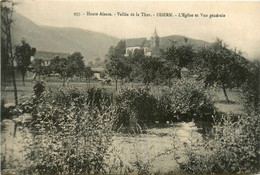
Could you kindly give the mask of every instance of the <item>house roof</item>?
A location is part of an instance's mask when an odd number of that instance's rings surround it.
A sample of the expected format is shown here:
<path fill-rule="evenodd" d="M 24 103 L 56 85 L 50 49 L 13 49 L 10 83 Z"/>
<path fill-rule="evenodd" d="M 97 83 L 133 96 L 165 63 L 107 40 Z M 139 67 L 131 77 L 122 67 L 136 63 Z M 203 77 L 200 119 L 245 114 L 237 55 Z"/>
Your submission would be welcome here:
<path fill-rule="evenodd" d="M 127 39 L 125 40 L 126 44 L 126 47 L 142 47 L 147 43 L 147 39 L 145 38 L 134 38 L 132 39 Z"/>
<path fill-rule="evenodd" d="M 92 68 L 90 69 L 94 72 L 103 72 L 104 70 L 104 68 L 100 67 L 98 68 Z"/>
<path fill-rule="evenodd" d="M 35 55 L 34 56 L 35 59 L 42 59 L 44 61 L 49 61 L 53 59 L 58 56 L 60 58 L 67 58 L 69 55 L 69 53 L 54 52 L 42 51 L 36 51 Z"/>

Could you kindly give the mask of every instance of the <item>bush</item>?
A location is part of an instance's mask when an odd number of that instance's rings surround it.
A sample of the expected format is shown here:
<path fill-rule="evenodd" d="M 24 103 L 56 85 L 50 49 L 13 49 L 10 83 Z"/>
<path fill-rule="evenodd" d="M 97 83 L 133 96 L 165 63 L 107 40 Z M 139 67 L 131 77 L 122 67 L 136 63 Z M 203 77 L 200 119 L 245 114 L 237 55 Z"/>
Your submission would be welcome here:
<path fill-rule="evenodd" d="M 113 100 L 113 96 L 105 91 L 104 89 L 96 88 L 89 88 L 86 93 L 86 98 L 87 102 L 89 105 L 98 107 L 100 109 L 105 106 L 106 107 L 110 106 L 112 104 Z"/>
<path fill-rule="evenodd" d="M 133 89 L 125 88 L 118 92 L 115 96 L 115 104 L 118 108 L 117 115 L 118 113 L 118 125 L 121 126 L 122 125 L 127 126 L 132 125 L 138 123 L 143 123 L 147 124 L 154 123 L 157 121 L 164 123 L 167 121 L 189 121 L 193 119 L 198 120 L 210 121 L 212 120 L 211 116 L 215 113 L 214 100 L 213 96 L 210 91 L 205 89 L 202 83 L 196 81 L 186 80 L 180 80 L 175 87 L 171 88 L 166 87 L 152 90 L 145 88 L 131 88 Z"/>
<path fill-rule="evenodd" d="M 163 117 L 167 120 L 172 120 L 189 121 L 193 119 L 198 120 L 204 120 L 208 121 L 211 119 L 211 115 L 214 114 L 215 110 L 213 96 L 210 91 L 204 88 L 203 84 L 197 81 L 187 80 L 181 80 L 177 82 L 175 87 L 171 88 L 163 88 L 160 93 L 158 97 L 158 105 L 161 113 Z"/>
<path fill-rule="evenodd" d="M 185 153 L 188 159 L 183 162 L 176 161 L 180 164 L 180 168 L 186 173 L 199 174 L 224 174 L 247 173 L 253 173 L 259 171 L 259 142 L 260 134 L 259 115 L 257 116 L 239 116 L 235 119 L 234 116 L 223 116 L 219 121 L 215 123 L 211 133 L 207 134 L 208 138 L 204 140 L 197 140 L 194 144 L 194 142 L 187 146 L 186 147 L 186 151 Z"/>
<path fill-rule="evenodd" d="M 246 112 L 250 115 L 256 114 L 260 113 L 260 100 L 259 96 L 260 96 L 259 92 L 260 92 L 259 86 L 260 82 L 260 62 L 258 61 L 256 61 L 254 65 L 255 65 L 251 70 L 250 74 L 247 77 L 247 81 L 245 81 L 241 88 L 242 90 L 241 98 L 245 111 Z"/>
<path fill-rule="evenodd" d="M 39 81 L 35 82 L 33 89 L 34 93 L 34 96 L 35 94 L 38 98 L 45 90 L 45 85 L 43 81 Z"/>
<path fill-rule="evenodd" d="M 33 122 L 29 124 L 29 129 L 33 136 L 31 141 L 25 136 L 24 140 L 28 143 L 24 146 L 28 166 L 23 168 L 25 172 L 31 174 L 77 174 L 104 173 L 105 165 L 104 158 L 110 145 L 113 134 L 112 129 L 114 121 L 115 110 L 111 105 L 105 109 L 100 109 L 95 106 L 91 106 L 85 101 L 79 103 L 83 98 L 82 92 L 78 91 L 73 91 L 71 88 L 71 91 L 63 92 L 62 97 L 59 98 L 51 92 L 46 92 L 41 95 L 41 102 L 37 106 L 33 106 L 32 112 L 34 120 Z M 71 101 L 64 103 L 60 103 L 66 99 Z M 66 105 L 70 103 L 69 107 Z M 54 99 L 56 99 L 62 100 L 60 101 Z"/>
<path fill-rule="evenodd" d="M 32 113 L 33 111 L 37 106 L 37 105 L 43 101 L 42 95 L 46 92 L 45 89 L 45 83 L 42 81 L 36 81 L 38 82 L 34 82 L 33 91 L 34 92 L 30 99 L 23 97 L 19 100 L 19 103 L 15 111 L 19 116 L 19 114 L 28 113 Z"/>
<path fill-rule="evenodd" d="M 3 121 L 5 119 L 10 119 L 12 115 L 11 111 L 10 110 L 10 106 L 9 108 L 5 107 L 5 103 L 6 103 L 4 99 L 1 99 L 1 121 Z"/>
<path fill-rule="evenodd" d="M 137 88 L 131 89 L 125 88 L 118 92 L 115 96 L 115 102 L 118 107 L 118 125 L 123 125 L 128 126 L 132 124 L 141 123 L 148 123 L 154 121 L 158 119 L 159 115 L 157 107 L 157 102 L 156 98 L 152 95 L 150 94 L 148 89 Z"/>

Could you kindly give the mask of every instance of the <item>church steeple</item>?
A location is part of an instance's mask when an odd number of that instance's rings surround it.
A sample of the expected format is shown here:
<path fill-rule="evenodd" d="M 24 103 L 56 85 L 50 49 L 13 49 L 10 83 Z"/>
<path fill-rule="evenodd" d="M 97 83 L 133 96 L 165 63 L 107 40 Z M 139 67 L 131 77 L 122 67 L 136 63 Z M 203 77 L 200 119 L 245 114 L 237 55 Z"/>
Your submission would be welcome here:
<path fill-rule="evenodd" d="M 151 47 L 154 48 L 159 48 L 159 37 L 157 33 L 156 28 L 155 29 L 153 35 L 151 37 Z"/>
<path fill-rule="evenodd" d="M 156 29 L 156 27 L 154 31 L 153 37 L 158 37 Z"/>

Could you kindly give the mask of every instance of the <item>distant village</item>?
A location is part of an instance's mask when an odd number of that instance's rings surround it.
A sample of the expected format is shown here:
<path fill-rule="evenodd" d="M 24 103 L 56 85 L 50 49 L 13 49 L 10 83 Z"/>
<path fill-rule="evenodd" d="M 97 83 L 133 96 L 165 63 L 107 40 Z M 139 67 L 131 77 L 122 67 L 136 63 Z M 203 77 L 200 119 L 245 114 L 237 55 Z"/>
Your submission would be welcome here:
<path fill-rule="evenodd" d="M 150 39 L 144 38 L 125 39 L 125 43 L 126 47 L 124 56 L 127 57 L 134 53 L 136 51 L 134 50 L 142 49 L 144 52 L 144 56 L 160 57 L 162 49 L 160 47 L 160 38 L 157 33 L 156 29 L 154 29 L 154 32 Z M 57 57 L 62 58 L 67 58 L 70 54 L 71 53 L 58 52 L 54 52 L 37 50 L 37 48 L 36 47 L 36 52 L 34 56 L 31 56 L 31 60 L 32 64 L 37 60 L 42 60 L 41 64 L 46 67 L 50 65 L 52 60 Z M 90 62 L 86 65 L 92 68 L 90 69 L 93 71 L 94 79 L 101 80 L 101 75 L 104 71 L 104 66 L 100 64 L 101 60 L 100 58 L 96 58 L 95 64 L 92 62 Z M 27 78 L 33 78 L 36 74 L 29 71 L 28 73 L 27 71 Z M 58 75 L 53 74 L 51 75 L 54 76 L 60 76 L 57 74 Z M 19 71 L 17 71 L 18 76 L 19 75 Z"/>

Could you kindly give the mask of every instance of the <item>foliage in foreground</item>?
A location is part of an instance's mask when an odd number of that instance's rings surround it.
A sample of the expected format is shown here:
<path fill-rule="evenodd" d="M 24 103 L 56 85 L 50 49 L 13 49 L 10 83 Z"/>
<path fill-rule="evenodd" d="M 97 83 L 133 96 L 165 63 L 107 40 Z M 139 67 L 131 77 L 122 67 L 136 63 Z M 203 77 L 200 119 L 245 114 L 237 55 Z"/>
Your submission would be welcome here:
<path fill-rule="evenodd" d="M 209 89 L 205 89 L 203 83 L 197 81 L 182 79 L 184 80 L 179 80 L 173 88 L 163 88 L 158 96 L 159 107 L 161 111 L 160 112 L 166 120 L 190 121 L 193 119 L 195 120 L 212 121 L 211 115 L 215 113 L 214 100 L 213 95 Z"/>
<path fill-rule="evenodd" d="M 214 112 L 214 102 L 208 92 L 197 82 L 181 80 L 176 87 L 153 90 L 140 88 L 132 89 L 124 89 L 116 93 L 114 97 L 99 89 L 88 89 L 85 93 L 75 89 L 60 89 L 56 92 L 47 92 L 42 88 L 34 88 L 35 92 L 34 98 L 29 102 L 25 102 L 21 107 L 22 113 L 27 112 L 33 114 L 34 122 L 28 125 L 33 137 L 32 141 L 24 132 L 25 150 L 27 160 L 23 171 L 28 174 L 61 174 L 65 173 L 72 174 L 107 173 L 108 170 L 105 159 L 108 154 L 113 134 L 113 126 L 115 121 L 121 124 L 131 125 L 131 122 L 154 122 L 154 120 L 158 120 L 162 121 L 171 117 L 175 119 L 177 115 L 182 122 L 187 119 L 208 120 L 207 115 L 203 117 L 203 114 Z M 259 120 L 259 115 L 252 115 L 250 116 L 237 117 L 231 116 L 223 116 L 220 120 L 216 120 L 212 130 L 207 136 L 206 140 L 198 140 L 185 145 L 185 150 L 182 155 L 187 158 L 184 162 L 177 161 L 184 173 L 203 174 L 208 174 L 213 173 L 218 174 L 255 172 L 259 163 L 259 143 L 258 138 L 260 137 Z M 143 163 L 139 161 L 134 163 L 138 170 L 143 173 L 142 168 L 146 172 L 150 172 L 149 163 Z M 115 161 L 119 161 L 119 168 L 122 162 L 115 157 Z M 128 170 L 126 172 L 131 172 L 135 170 Z M 136 127 L 141 127 L 137 123 Z"/>
<path fill-rule="evenodd" d="M 74 91 L 62 92 L 62 96 L 60 99 L 51 92 L 44 92 L 41 96 L 34 100 L 38 101 L 37 105 L 31 106 L 31 113 L 34 119 L 32 123 L 30 123 L 28 127 L 34 138 L 30 140 L 24 132 L 24 139 L 26 143 L 24 148 L 25 149 L 27 161 L 24 168 L 25 173 L 34 174 L 36 173 L 41 174 L 76 174 L 103 173 L 105 165 L 104 158 L 111 143 L 111 140 L 113 135 L 112 128 L 114 121 L 115 111 L 114 107 L 110 106 L 103 108 L 99 108 L 95 105 L 91 105 L 85 101 L 81 101 L 83 96 L 82 94 L 78 94 L 79 96 L 71 94 Z M 63 103 L 64 99 L 69 100 L 67 103 Z"/>
<path fill-rule="evenodd" d="M 259 114 L 260 112 L 260 97 L 259 99 L 260 93 L 260 61 L 255 61 L 254 63 L 254 67 L 252 68 L 249 76 L 248 77 L 247 82 L 244 83 L 242 87 L 241 100 L 245 110 L 249 115 L 255 114 Z"/>
<path fill-rule="evenodd" d="M 5 101 L 4 99 L 1 99 L 1 121 L 5 120 L 3 119 L 7 119 L 11 118 L 12 115 L 11 110 L 12 107 L 5 107 L 6 102 Z"/>
<path fill-rule="evenodd" d="M 215 113 L 214 100 L 211 94 L 208 90 L 203 87 L 203 83 L 198 82 L 189 80 L 179 80 L 176 84 L 176 86 L 171 88 L 165 87 L 156 89 L 140 88 L 131 88 L 133 89 L 126 88 L 116 93 L 115 98 L 115 102 L 118 107 L 118 116 L 119 124 L 122 124 L 126 126 L 137 123 L 141 124 L 145 123 L 146 124 L 157 122 L 176 121 L 190 121 L 193 119 L 198 120 L 211 121 L 212 119 L 211 115 Z"/>
<path fill-rule="evenodd" d="M 233 116 L 222 116 L 221 120 L 215 123 L 211 133 L 208 134 L 208 139 L 204 140 L 198 140 L 186 145 L 185 152 L 186 157 L 187 155 L 187 160 L 183 162 L 176 161 L 180 164 L 180 168 L 186 173 L 191 174 L 218 174 L 251 173 L 259 171 L 259 144 L 260 132 L 259 121 L 260 115 L 251 116 L 238 116 L 235 120 Z"/>
<path fill-rule="evenodd" d="M 160 119 L 158 118 L 159 116 L 157 105 L 157 101 L 155 97 L 151 94 L 150 94 L 148 89 L 144 89 L 140 88 L 130 89 L 126 88 L 117 93 L 115 97 L 115 105 L 119 107 L 117 112 L 118 118 L 118 127 L 123 126 L 127 126 L 127 127 L 142 123 L 143 124 L 148 124 L 149 122 L 153 122 Z M 140 127 L 139 125 L 136 126 Z"/>

